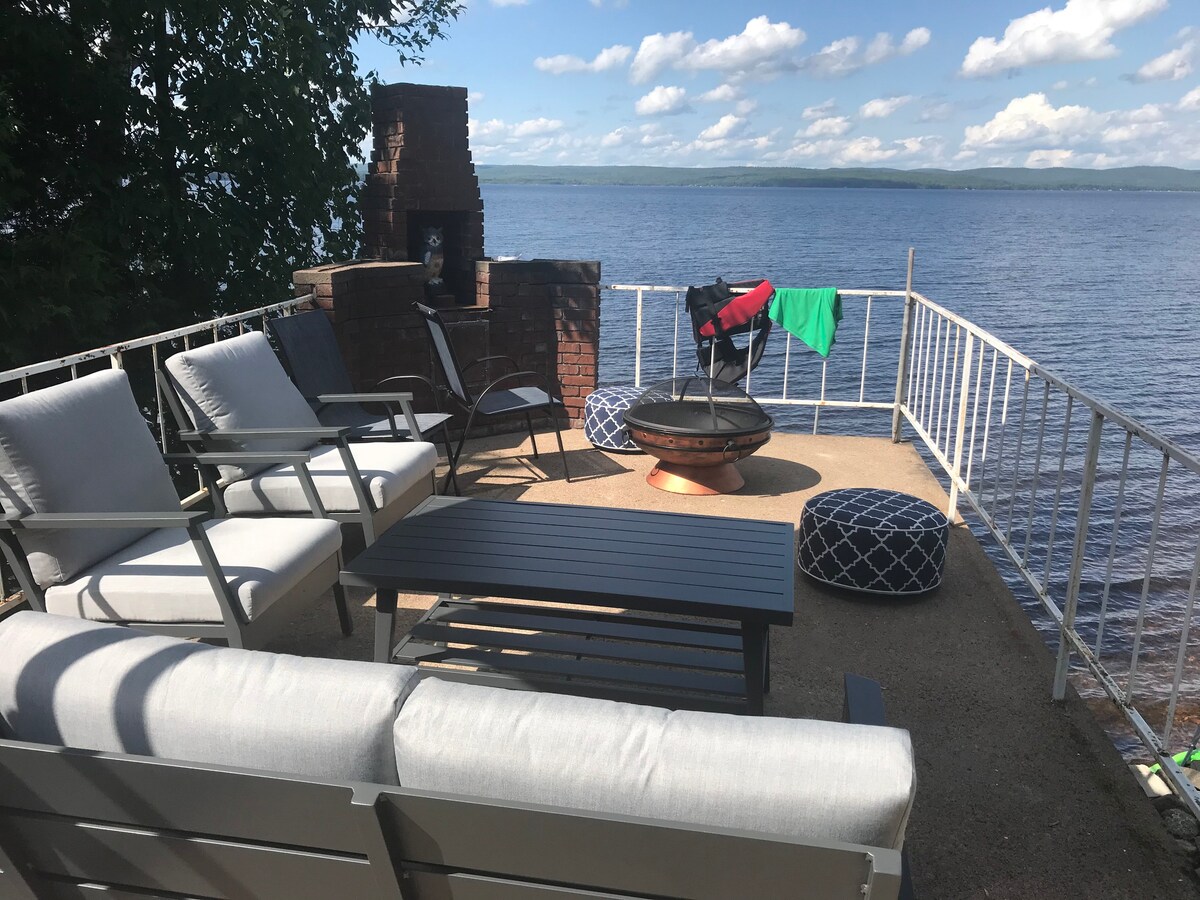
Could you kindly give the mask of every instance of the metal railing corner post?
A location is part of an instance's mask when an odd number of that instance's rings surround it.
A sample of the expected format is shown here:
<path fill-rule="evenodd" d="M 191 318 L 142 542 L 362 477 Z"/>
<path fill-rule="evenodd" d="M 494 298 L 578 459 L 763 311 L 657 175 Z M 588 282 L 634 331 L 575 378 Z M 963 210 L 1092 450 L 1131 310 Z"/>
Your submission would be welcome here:
<path fill-rule="evenodd" d="M 1065 697 L 1070 662 L 1071 640 L 1078 604 L 1081 579 L 1093 496 L 1095 488 L 1104 417 L 1100 411 L 1093 411 L 1089 428 L 1075 530 L 1075 535 L 1069 571 L 1067 590 L 1060 628 L 1059 642 L 1052 696 L 1055 701 L 1062 701 Z"/>
<path fill-rule="evenodd" d="M 915 302 L 912 289 L 915 250 L 911 246 L 908 251 L 907 270 L 904 308 L 892 419 L 892 430 L 891 435 L 893 443 L 899 443 L 901 439 L 902 408 L 904 400 L 904 386 L 908 376 L 907 372 L 911 334 L 912 315 Z"/>
<path fill-rule="evenodd" d="M 951 474 L 949 499 L 947 518 L 953 523 L 957 515 L 958 500 L 963 467 L 963 451 L 967 413 L 970 397 L 970 369 L 972 364 L 974 337 L 968 332 L 966 339 L 966 344 L 963 360 L 963 376 L 961 384 L 952 461 L 953 470 Z"/>

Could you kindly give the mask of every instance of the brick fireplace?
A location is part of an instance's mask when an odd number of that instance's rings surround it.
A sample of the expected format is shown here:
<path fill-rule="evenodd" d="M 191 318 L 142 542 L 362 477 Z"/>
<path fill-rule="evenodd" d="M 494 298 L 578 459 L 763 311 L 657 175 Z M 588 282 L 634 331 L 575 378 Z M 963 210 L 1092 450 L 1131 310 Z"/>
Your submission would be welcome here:
<path fill-rule="evenodd" d="M 437 306 L 470 305 L 475 301 L 475 262 L 484 257 L 483 206 L 468 140 L 466 88 L 406 84 L 376 85 L 372 92 L 374 145 L 364 195 L 365 255 L 387 261 L 420 261 L 426 227 L 442 229 L 445 291 L 428 298 Z"/>
<path fill-rule="evenodd" d="M 585 397 L 595 387 L 599 341 L 600 263 L 593 261 L 545 260 L 493 261 L 484 257 L 483 206 L 468 141 L 466 89 L 397 83 L 375 87 L 372 94 L 375 149 L 369 166 L 363 203 L 365 232 L 364 259 L 299 270 L 292 277 L 297 295 L 314 294 L 313 305 L 329 314 L 356 389 L 369 390 L 384 377 L 415 373 L 443 383 L 422 321 L 413 308 L 414 301 L 428 302 L 425 270 L 419 262 L 424 227 L 443 228 L 445 293 L 436 299 L 462 362 L 488 355 L 503 355 L 555 382 L 573 425 L 581 425 Z M 517 418 L 499 421 L 520 430 L 524 423 Z M 486 380 L 482 365 L 474 371 Z M 417 396 L 418 405 L 431 399 Z"/>

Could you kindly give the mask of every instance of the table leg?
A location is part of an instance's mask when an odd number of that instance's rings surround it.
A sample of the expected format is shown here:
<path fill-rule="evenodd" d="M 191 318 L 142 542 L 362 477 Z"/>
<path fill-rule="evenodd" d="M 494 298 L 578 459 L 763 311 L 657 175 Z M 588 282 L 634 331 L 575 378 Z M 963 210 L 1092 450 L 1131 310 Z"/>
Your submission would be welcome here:
<path fill-rule="evenodd" d="M 748 713 L 752 715 L 762 715 L 764 694 L 766 679 L 766 660 L 767 626 L 760 623 L 742 621 L 742 637 L 745 683 Z"/>
<path fill-rule="evenodd" d="M 395 612 L 397 603 L 397 591 L 393 590 L 378 589 L 376 594 L 375 632 L 374 647 L 374 661 L 386 663 L 391 662 L 394 639 Z"/>

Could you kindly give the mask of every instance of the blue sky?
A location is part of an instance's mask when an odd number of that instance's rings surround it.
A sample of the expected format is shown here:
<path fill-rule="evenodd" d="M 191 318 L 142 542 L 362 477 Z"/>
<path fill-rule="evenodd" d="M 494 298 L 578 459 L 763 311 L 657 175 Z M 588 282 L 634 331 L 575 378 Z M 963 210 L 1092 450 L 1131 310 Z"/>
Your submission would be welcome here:
<path fill-rule="evenodd" d="M 1200 168 L 1200 3 L 1195 0 L 1055 0 L 1043 7 L 1031 0 L 817 3 L 779 2 L 718 3 L 677 0 L 469 0 L 467 9 L 417 67 L 400 67 L 384 46 L 368 40 L 359 46 L 361 70 L 376 70 L 383 80 L 460 85 L 469 90 L 472 148 L 478 163 L 574 164 L 864 166 L 963 168 L 1002 165 L 1105 167 L 1150 164 Z"/>

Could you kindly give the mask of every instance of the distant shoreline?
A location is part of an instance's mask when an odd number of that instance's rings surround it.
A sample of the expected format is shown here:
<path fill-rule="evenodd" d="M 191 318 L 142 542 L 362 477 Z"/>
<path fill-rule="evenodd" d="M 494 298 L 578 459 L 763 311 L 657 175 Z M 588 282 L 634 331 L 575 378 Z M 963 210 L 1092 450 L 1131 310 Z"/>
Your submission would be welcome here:
<path fill-rule="evenodd" d="M 690 168 L 634 166 L 560 166 L 480 165 L 476 167 L 481 184 L 711 187 L 864 188 L 954 190 L 1060 190 L 1200 192 L 1200 171 L 1166 167 L 1136 167 L 1096 170 L 1072 168 L 988 168 L 953 171 L 937 169 L 905 170 L 877 168 L 822 169 L 748 167 Z"/>

